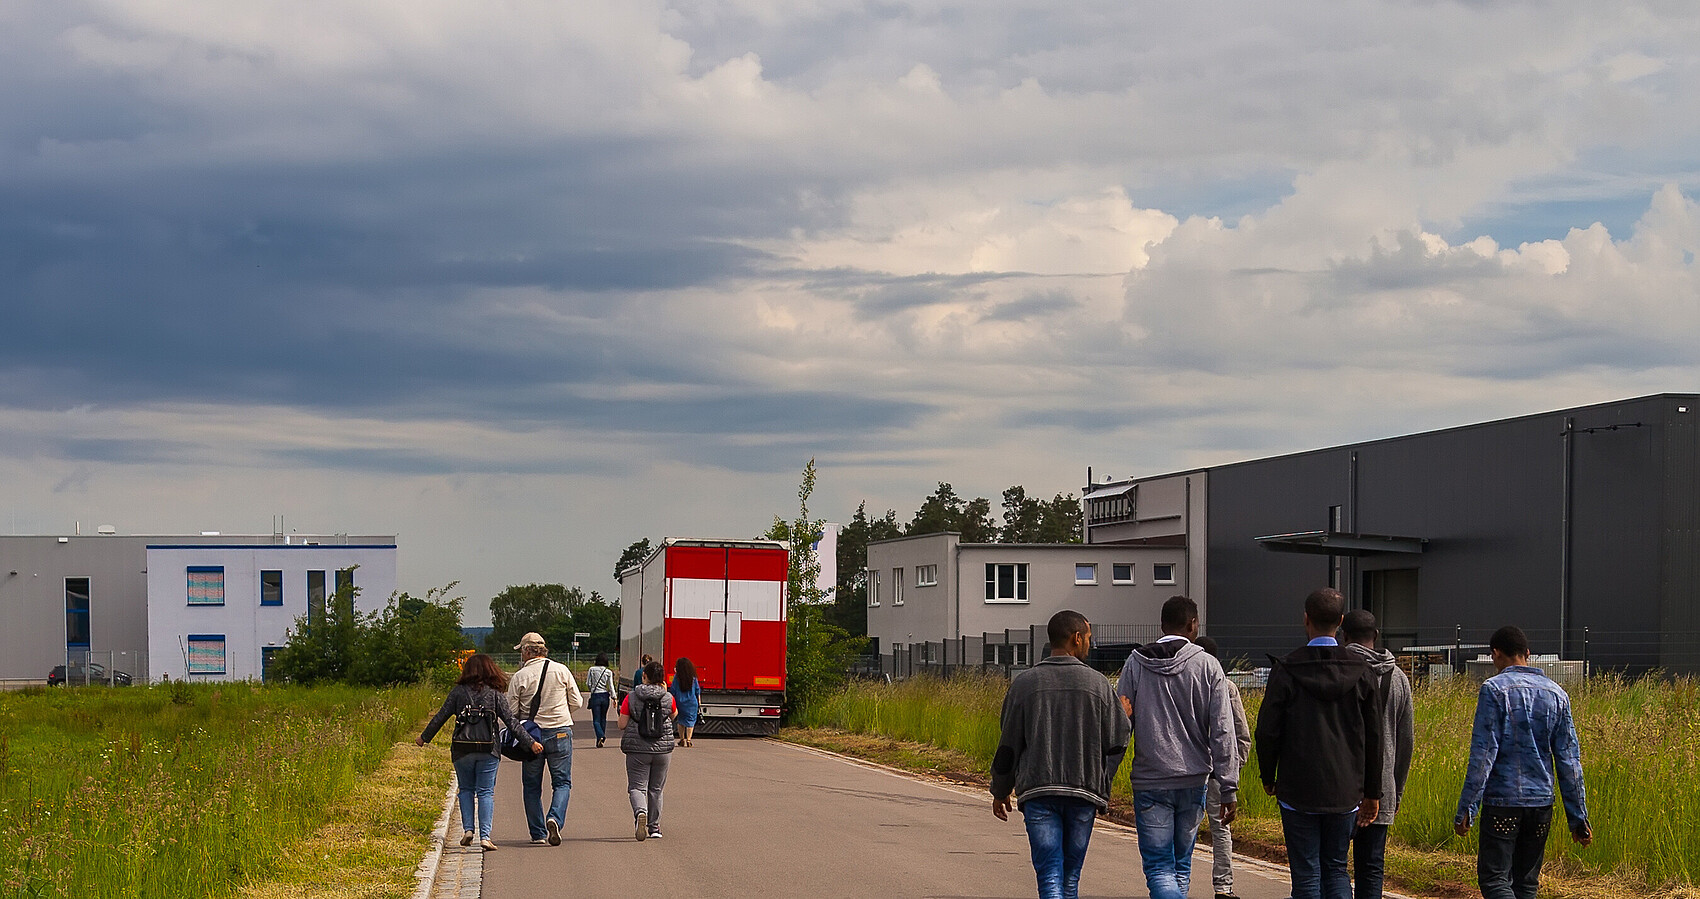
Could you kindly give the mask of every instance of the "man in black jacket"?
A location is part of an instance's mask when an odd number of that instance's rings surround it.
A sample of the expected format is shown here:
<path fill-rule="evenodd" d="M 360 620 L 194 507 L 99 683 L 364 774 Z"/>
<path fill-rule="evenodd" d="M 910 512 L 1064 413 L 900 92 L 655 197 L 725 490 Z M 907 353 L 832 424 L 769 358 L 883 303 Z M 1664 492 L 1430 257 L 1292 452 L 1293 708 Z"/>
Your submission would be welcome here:
<path fill-rule="evenodd" d="M 1352 899 L 1352 882 L 1347 860 L 1354 823 L 1368 825 L 1378 816 L 1382 780 L 1381 715 L 1376 685 L 1366 661 L 1339 645 L 1334 636 L 1346 610 L 1342 595 L 1331 588 L 1312 592 L 1305 602 L 1305 627 L 1310 642 L 1273 665 L 1256 726 L 1255 742 L 1264 789 L 1279 800 L 1294 899 Z"/>

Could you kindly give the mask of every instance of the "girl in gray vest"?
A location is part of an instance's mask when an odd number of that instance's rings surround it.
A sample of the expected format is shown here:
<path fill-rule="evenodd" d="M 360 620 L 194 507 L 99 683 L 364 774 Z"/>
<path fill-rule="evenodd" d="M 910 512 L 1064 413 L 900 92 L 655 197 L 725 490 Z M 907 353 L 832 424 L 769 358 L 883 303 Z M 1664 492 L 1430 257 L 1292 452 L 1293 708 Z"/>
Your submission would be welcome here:
<path fill-rule="evenodd" d="M 665 675 L 661 663 L 652 661 L 642 668 L 643 679 L 626 697 L 619 709 L 618 727 L 623 731 L 621 750 L 625 753 L 629 794 L 635 818 L 634 832 L 637 840 L 661 837 L 662 794 L 675 741 L 674 719 L 678 713 L 677 704 L 665 686 Z"/>

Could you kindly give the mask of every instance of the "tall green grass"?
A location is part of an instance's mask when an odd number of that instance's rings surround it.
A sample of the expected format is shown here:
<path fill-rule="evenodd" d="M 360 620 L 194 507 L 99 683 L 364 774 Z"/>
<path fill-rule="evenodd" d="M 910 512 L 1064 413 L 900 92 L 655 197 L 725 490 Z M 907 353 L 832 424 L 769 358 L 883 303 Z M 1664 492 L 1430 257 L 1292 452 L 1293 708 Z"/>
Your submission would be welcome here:
<path fill-rule="evenodd" d="M 425 687 L 383 691 L 346 687 L 259 687 L 246 684 L 198 685 L 175 684 L 165 687 L 52 689 L 0 695 L 0 897 L 90 896 L 166 897 L 227 895 L 249 880 L 265 877 L 287 845 L 304 837 L 324 820 L 326 807 L 376 766 L 391 746 L 434 707 L 441 695 Z"/>
<path fill-rule="evenodd" d="M 1597 678 L 1571 695 L 1582 748 L 1589 810 L 1596 837 L 1591 847 L 1581 849 L 1570 840 L 1559 809 L 1547 857 L 1579 871 L 1633 877 L 1651 885 L 1700 882 L 1700 682 L 1690 678 L 1672 680 Z M 894 684 L 856 683 L 805 711 L 800 723 L 932 744 L 963 752 L 987 771 L 998 740 L 998 717 L 1007 683 L 999 678 L 964 677 L 945 680 L 918 678 Z M 1475 855 L 1476 835 L 1461 839 L 1453 833 L 1453 819 L 1465 771 L 1477 686 L 1463 680 L 1416 689 L 1416 747 L 1412 769 L 1391 836 L 1396 844 Z M 1280 817 L 1275 801 L 1261 791 L 1255 756 L 1242 774 L 1241 815 L 1270 819 Z M 1249 720 L 1256 720 L 1261 691 L 1245 691 Z M 1112 795 L 1129 797 L 1126 761 Z"/>

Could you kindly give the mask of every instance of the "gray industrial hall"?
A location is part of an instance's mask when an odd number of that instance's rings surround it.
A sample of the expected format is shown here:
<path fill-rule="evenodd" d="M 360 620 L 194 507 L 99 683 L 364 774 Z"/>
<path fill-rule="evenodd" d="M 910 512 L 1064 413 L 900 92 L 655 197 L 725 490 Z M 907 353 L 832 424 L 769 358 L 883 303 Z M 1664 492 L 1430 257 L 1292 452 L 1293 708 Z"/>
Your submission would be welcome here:
<path fill-rule="evenodd" d="M 1204 607 L 1205 627 L 1228 654 L 1260 663 L 1303 642 L 1302 599 L 1317 587 L 1336 586 L 1353 606 L 1377 613 L 1387 643 L 1395 649 L 1480 644 L 1502 624 L 1516 624 L 1529 633 L 1535 652 L 1587 661 L 1592 670 L 1700 672 L 1700 394 L 1660 394 L 1158 476 L 1091 484 L 1084 491 L 1088 542 L 1185 546 L 1188 568 L 1204 572 L 1191 591 Z"/>

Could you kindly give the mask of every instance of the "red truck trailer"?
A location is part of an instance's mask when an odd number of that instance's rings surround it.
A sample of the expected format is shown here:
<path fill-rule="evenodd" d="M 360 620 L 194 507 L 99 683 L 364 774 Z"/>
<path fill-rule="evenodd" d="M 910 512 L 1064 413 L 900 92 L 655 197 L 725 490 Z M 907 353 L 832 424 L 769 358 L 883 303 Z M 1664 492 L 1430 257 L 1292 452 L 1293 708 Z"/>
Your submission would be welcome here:
<path fill-rule="evenodd" d="M 639 563 L 621 573 L 621 688 L 628 691 L 642 655 L 649 654 L 661 661 L 671 681 L 678 657 L 689 658 L 695 666 L 702 690 L 699 734 L 776 734 L 786 683 L 786 595 L 789 550 L 781 541 L 668 538 Z"/>

